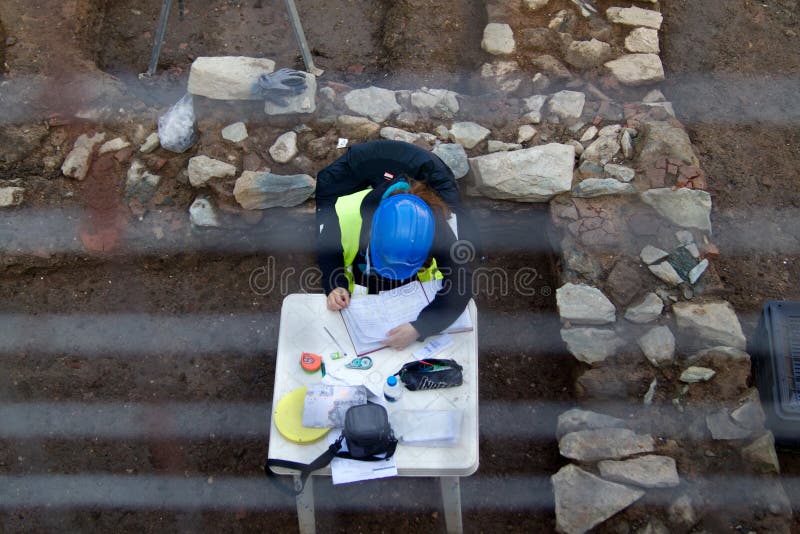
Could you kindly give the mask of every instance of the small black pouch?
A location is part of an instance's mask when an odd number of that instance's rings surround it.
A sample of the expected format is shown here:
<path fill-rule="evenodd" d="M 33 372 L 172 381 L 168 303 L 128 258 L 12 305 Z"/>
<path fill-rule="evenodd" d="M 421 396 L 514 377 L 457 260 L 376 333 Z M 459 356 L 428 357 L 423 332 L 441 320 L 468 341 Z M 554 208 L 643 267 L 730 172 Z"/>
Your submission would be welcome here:
<path fill-rule="evenodd" d="M 408 389 L 414 391 L 446 388 L 459 386 L 463 384 L 462 367 L 452 359 L 427 359 L 406 363 L 397 374 Z"/>

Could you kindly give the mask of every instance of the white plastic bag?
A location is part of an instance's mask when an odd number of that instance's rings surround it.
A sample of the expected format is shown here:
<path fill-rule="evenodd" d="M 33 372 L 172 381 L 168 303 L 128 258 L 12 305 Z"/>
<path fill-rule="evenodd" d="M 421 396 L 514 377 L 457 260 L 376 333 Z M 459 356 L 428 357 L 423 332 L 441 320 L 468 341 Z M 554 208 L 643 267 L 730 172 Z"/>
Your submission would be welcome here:
<path fill-rule="evenodd" d="M 158 119 L 158 131 L 161 147 L 176 153 L 183 153 L 196 143 L 199 137 L 193 105 L 192 95 L 188 93 Z"/>

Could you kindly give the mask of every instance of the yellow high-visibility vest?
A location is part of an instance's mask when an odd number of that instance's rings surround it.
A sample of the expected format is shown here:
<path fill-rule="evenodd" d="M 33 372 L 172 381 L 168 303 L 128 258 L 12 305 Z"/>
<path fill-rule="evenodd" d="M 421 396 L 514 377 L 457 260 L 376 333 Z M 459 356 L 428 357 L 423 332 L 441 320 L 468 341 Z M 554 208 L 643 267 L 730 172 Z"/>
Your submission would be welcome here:
<path fill-rule="evenodd" d="M 355 285 L 352 266 L 358 251 L 362 225 L 362 218 L 360 212 L 361 204 L 364 198 L 372 189 L 371 188 L 338 198 L 335 205 L 335 209 L 340 226 L 345 274 L 349 285 L 348 289 L 352 293 Z M 432 259 L 431 265 L 427 268 L 422 268 L 417 272 L 417 276 L 420 281 L 429 281 L 435 279 L 439 279 L 443 277 L 437 267 L 436 260 Z"/>

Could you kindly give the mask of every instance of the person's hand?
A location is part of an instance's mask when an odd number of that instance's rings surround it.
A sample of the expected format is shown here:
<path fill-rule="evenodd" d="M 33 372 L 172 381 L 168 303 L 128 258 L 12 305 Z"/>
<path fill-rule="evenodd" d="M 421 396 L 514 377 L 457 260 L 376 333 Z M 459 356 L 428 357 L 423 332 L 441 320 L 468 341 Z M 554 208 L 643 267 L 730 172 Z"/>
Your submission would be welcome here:
<path fill-rule="evenodd" d="M 332 290 L 329 294 L 327 300 L 327 308 L 331 311 L 338 311 L 348 306 L 350 301 L 350 295 L 348 290 L 340 287 Z"/>
<path fill-rule="evenodd" d="M 394 328 L 387 333 L 387 338 L 383 340 L 383 343 L 392 348 L 398 350 L 402 350 L 410 344 L 418 339 L 419 333 L 409 322 Z"/>

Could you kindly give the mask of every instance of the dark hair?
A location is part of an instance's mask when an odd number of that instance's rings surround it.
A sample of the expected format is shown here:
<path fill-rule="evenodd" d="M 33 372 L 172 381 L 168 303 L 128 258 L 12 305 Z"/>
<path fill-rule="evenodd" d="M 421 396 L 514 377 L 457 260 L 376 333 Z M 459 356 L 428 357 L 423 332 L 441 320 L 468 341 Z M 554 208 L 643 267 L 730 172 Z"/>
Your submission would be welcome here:
<path fill-rule="evenodd" d="M 402 193 L 406 193 L 414 195 L 422 199 L 431 209 L 436 217 L 440 217 L 445 220 L 449 219 L 450 215 L 450 209 L 441 197 L 436 192 L 423 182 L 409 180 L 410 186 L 410 191 L 394 191 L 390 196 Z"/>

